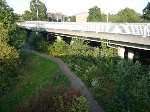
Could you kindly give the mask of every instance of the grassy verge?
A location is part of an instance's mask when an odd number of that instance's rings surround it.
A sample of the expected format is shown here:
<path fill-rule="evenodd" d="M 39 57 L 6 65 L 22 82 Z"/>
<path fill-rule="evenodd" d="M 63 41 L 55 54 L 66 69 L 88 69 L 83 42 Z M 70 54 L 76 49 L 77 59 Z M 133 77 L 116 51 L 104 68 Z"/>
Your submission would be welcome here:
<path fill-rule="evenodd" d="M 64 85 L 64 87 L 67 87 L 69 85 L 69 81 L 67 79 L 60 71 L 57 65 L 49 60 L 45 59 L 34 54 L 26 53 L 24 53 L 24 54 L 26 58 L 25 64 L 23 68 L 21 67 L 20 69 L 22 73 L 19 78 L 21 78 L 21 81 L 17 83 L 19 84 L 14 88 L 14 90 L 0 99 L 0 112 L 14 112 L 17 105 L 19 105 L 19 104 L 27 101 L 29 97 L 36 95 L 41 89 L 48 88 L 48 86 L 59 87 L 57 86 Z"/>

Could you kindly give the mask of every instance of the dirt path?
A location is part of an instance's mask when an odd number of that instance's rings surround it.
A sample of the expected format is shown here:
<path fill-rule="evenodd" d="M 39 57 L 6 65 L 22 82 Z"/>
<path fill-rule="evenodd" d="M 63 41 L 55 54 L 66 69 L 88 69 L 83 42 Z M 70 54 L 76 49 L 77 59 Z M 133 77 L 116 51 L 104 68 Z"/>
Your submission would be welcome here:
<path fill-rule="evenodd" d="M 67 64 L 64 63 L 61 59 L 49 56 L 45 54 L 40 53 L 29 49 L 25 49 L 25 51 L 30 52 L 31 52 L 40 56 L 48 59 L 58 64 L 61 70 L 69 79 L 71 83 L 71 86 L 76 89 L 80 91 L 82 95 L 86 97 L 90 106 L 92 112 L 103 112 L 103 111 L 102 109 L 94 99 L 90 92 L 89 92 L 87 88 L 81 80 L 72 72 L 71 71 L 67 65 Z"/>

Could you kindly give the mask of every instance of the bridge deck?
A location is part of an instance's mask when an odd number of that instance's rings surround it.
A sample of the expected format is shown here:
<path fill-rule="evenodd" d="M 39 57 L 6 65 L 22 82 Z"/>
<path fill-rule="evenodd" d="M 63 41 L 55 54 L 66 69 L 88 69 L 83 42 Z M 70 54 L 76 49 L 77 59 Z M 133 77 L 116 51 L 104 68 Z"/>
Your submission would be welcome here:
<path fill-rule="evenodd" d="M 44 30 L 48 32 L 52 32 L 54 33 L 67 35 L 80 36 L 91 40 L 100 41 L 100 39 L 105 39 L 109 40 L 110 43 L 113 43 L 117 45 L 125 46 L 149 50 L 150 50 L 150 23 L 90 23 L 84 22 L 86 23 L 67 22 L 53 22 L 35 21 L 25 21 L 27 22 L 18 23 L 19 26 L 24 27 L 29 29 Z"/>

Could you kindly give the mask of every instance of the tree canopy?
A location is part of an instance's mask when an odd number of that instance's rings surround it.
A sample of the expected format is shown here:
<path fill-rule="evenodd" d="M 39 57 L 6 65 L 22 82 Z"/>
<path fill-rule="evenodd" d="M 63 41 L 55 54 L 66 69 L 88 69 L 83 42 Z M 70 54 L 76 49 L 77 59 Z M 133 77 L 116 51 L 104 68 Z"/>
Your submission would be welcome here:
<path fill-rule="evenodd" d="M 47 9 L 44 3 L 39 0 L 38 1 L 37 3 L 37 0 L 31 0 L 30 5 L 30 11 L 26 10 L 24 13 L 23 18 L 25 20 L 47 20 Z M 37 8 L 38 10 L 38 19 L 37 16 Z"/>
<path fill-rule="evenodd" d="M 22 15 L 23 20 L 32 20 L 32 13 L 30 11 L 27 10 L 23 12 L 25 13 Z"/>
<path fill-rule="evenodd" d="M 143 16 L 144 20 L 149 21 L 150 21 L 150 3 L 149 1 L 147 5 L 143 10 Z"/>
<path fill-rule="evenodd" d="M 10 30 L 8 31 L 10 31 L 14 30 L 16 20 L 15 19 L 15 14 L 13 13 L 13 9 L 9 7 L 5 0 L 0 0 L 0 22 L 3 26 L 5 28 Z"/>
<path fill-rule="evenodd" d="M 135 10 L 128 8 L 126 8 L 118 12 L 117 17 L 117 22 L 130 22 L 128 23 L 135 22 L 140 22 L 141 21 L 140 14 L 138 14 Z"/>
<path fill-rule="evenodd" d="M 102 17 L 100 8 L 96 6 L 95 6 L 89 9 L 89 15 L 87 19 L 87 21 L 92 22 L 97 22 L 102 21 Z"/>

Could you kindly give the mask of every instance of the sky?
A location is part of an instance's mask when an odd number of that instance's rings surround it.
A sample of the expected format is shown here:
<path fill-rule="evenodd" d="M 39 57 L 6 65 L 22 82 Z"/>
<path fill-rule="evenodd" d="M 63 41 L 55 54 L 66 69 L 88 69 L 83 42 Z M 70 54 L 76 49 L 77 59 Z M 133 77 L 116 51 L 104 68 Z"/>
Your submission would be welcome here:
<path fill-rule="evenodd" d="M 96 6 L 100 7 L 102 12 L 104 13 L 108 13 L 115 14 L 120 10 L 126 8 L 126 7 L 131 8 L 137 11 L 137 12 L 142 14 L 142 11 L 146 6 L 149 1 L 150 0 L 40 0 L 44 2 L 47 8 L 48 12 L 60 12 L 66 15 L 72 15 L 83 12 L 88 12 L 88 9 L 96 5 Z M 22 14 L 25 10 L 29 10 L 30 0 L 6 0 L 9 6 L 13 8 L 15 13 Z"/>

